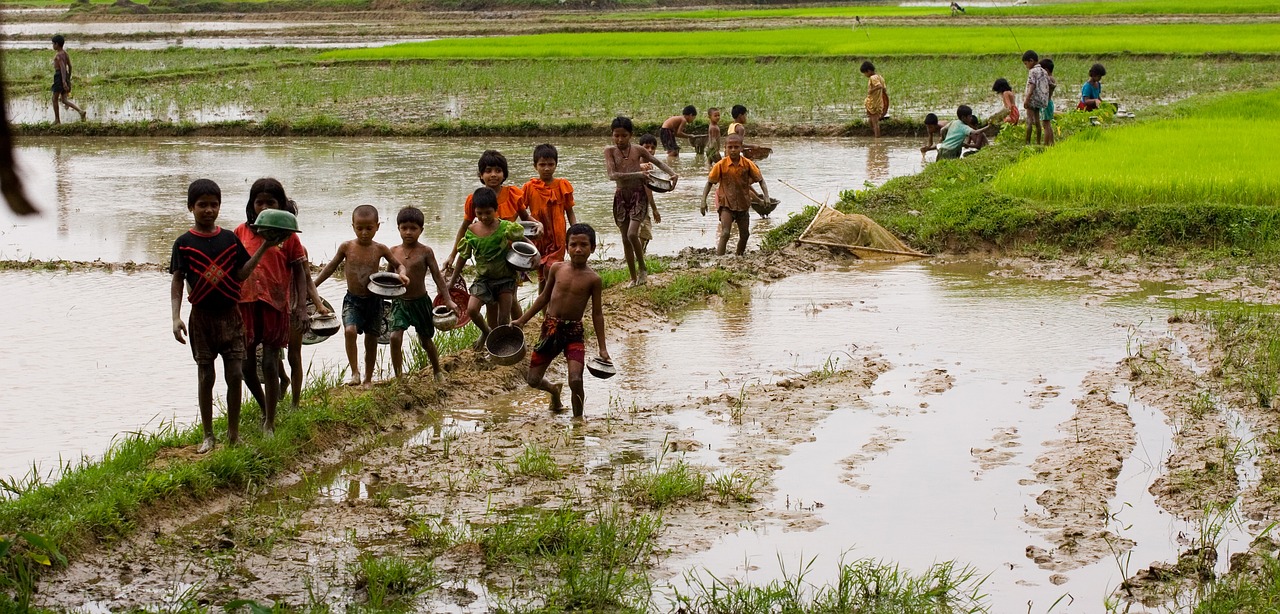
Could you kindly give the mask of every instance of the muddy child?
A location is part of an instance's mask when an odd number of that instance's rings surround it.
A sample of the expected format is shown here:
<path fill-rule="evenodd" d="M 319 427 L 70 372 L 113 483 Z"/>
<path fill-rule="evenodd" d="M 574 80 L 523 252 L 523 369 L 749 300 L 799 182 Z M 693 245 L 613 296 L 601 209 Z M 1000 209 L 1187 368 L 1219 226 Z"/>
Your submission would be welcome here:
<path fill-rule="evenodd" d="M 260 264 L 242 284 L 240 302 L 246 342 L 246 355 L 243 367 L 244 382 L 260 401 L 263 412 L 263 428 L 268 434 L 273 433 L 277 404 L 281 395 L 280 378 L 281 353 L 287 348 L 291 325 L 306 321 L 305 301 L 295 300 L 296 288 L 302 287 L 298 278 L 309 275 L 306 252 L 295 232 L 277 246 L 267 251 Z M 282 185 L 273 178 L 259 178 L 251 187 L 245 211 L 246 222 L 236 227 L 235 233 L 247 250 L 254 251 L 266 240 L 252 225 L 263 211 L 281 208 L 286 200 Z M 261 381 L 258 376 L 257 349 L 262 347 Z"/>
<path fill-rule="evenodd" d="M 419 342 L 427 353 L 434 376 L 438 382 L 441 378 L 438 352 L 434 343 L 433 302 L 427 291 L 426 283 L 428 274 L 444 304 L 456 313 L 458 309 L 451 298 L 433 251 L 430 247 L 419 242 L 425 223 L 425 217 L 421 210 L 410 206 L 402 209 L 397 215 L 396 222 L 402 243 L 391 248 L 392 255 L 403 264 L 408 278 L 408 285 L 406 293 L 392 301 L 391 357 L 394 374 L 398 378 L 402 377 L 404 334 L 411 326 L 417 331 Z"/>
<path fill-rule="evenodd" d="M 705 148 L 707 159 L 709 164 L 714 164 L 722 157 L 720 153 L 723 147 L 722 138 L 722 134 L 719 125 L 722 113 L 719 108 L 713 107 L 707 110 L 709 126 L 708 124 L 707 140 Z"/>
<path fill-rule="evenodd" d="M 589 301 L 592 307 L 592 319 L 600 358 L 609 360 L 601 298 L 602 292 L 602 279 L 588 265 L 588 260 L 595 248 L 596 238 L 594 229 L 586 224 L 575 224 L 568 229 L 567 244 L 569 261 L 555 264 L 549 272 L 547 284 L 527 312 L 514 323 L 522 328 L 530 318 L 545 308 L 546 314 L 541 330 L 540 341 L 533 347 L 527 380 L 530 386 L 548 392 L 551 396 L 549 410 L 558 413 L 563 409 L 561 394 L 563 384 L 552 384 L 544 378 L 546 370 L 555 357 L 563 352 L 567 361 L 572 410 L 574 418 L 582 418 L 584 411 L 585 395 L 583 387 L 583 373 L 585 361 L 584 329 L 582 321 Z"/>
<path fill-rule="evenodd" d="M 744 255 L 749 236 L 750 208 L 752 197 L 752 184 L 759 183 L 765 203 L 769 200 L 768 188 L 757 166 L 742 154 L 742 138 L 736 134 L 726 137 L 726 157 L 712 167 L 703 191 L 700 213 L 705 216 L 707 209 L 707 199 L 713 185 L 719 184 L 716 197 L 719 220 L 719 235 L 716 254 L 721 255 L 725 253 L 732 228 L 735 224 L 740 232 L 736 252 L 738 256 Z"/>
<path fill-rule="evenodd" d="M 643 148 L 632 144 L 633 125 L 629 117 L 617 116 L 611 124 L 613 144 L 604 150 L 607 176 L 616 183 L 613 207 L 614 220 L 621 234 L 625 257 L 631 279 L 631 286 L 647 284 L 647 269 L 643 256 L 643 248 L 639 236 L 639 230 L 644 220 L 648 203 L 645 181 L 650 171 L 641 168 L 641 164 L 648 162 L 670 175 L 673 184 L 680 178 L 672 169 Z"/>
<path fill-rule="evenodd" d="M 1028 71 L 1028 75 L 1023 100 L 1023 107 L 1027 115 L 1027 125 L 1025 139 L 1026 144 L 1030 144 L 1034 132 L 1036 143 L 1041 142 L 1042 124 L 1040 118 L 1049 101 L 1049 80 L 1047 72 L 1039 65 L 1039 56 L 1034 50 L 1028 50 L 1022 55 L 1022 60 Z"/>
<path fill-rule="evenodd" d="M 456 283 L 467 260 L 474 258 L 476 277 L 469 289 L 471 296 L 467 309 L 471 319 L 482 332 L 475 346 L 477 350 L 482 349 L 493 325 L 509 324 L 517 283 L 516 271 L 506 262 L 506 255 L 512 243 L 523 239 L 523 227 L 515 222 L 499 219 L 497 214 L 498 204 L 496 192 L 487 187 L 481 187 L 472 194 L 475 218 L 463 237 L 457 257 L 451 266 L 452 272 L 449 288 Z M 493 324 L 480 317 L 481 307 L 486 307 L 497 315 Z"/>
<path fill-rule="evenodd" d="M 186 345 L 188 336 L 193 356 L 198 368 L 198 402 L 204 439 L 198 450 L 202 454 L 212 450 L 215 444 L 213 428 L 213 388 L 216 381 L 215 359 L 221 355 L 227 385 L 226 402 L 228 421 L 228 442 L 237 444 L 241 404 L 242 368 L 246 353 L 244 328 L 238 303 L 241 295 L 241 284 L 258 265 L 266 252 L 278 243 L 263 241 L 251 257 L 234 233 L 220 228 L 217 223 L 221 202 L 221 191 L 216 183 L 206 178 L 191 183 L 188 189 L 187 206 L 194 219 L 193 227 L 174 242 L 170 261 L 172 328 L 175 340 Z M 184 282 L 191 305 L 188 324 L 181 321 L 181 306 Z"/>
<path fill-rule="evenodd" d="M 348 361 L 351 375 L 347 385 L 371 385 L 376 361 L 378 337 L 382 334 L 383 298 L 372 293 L 368 288 L 370 276 L 380 270 L 383 260 L 389 264 L 388 270 L 398 273 L 402 283 L 409 284 L 406 268 L 387 246 L 373 240 L 380 226 L 378 212 L 375 207 L 366 204 L 357 206 L 352 212 L 352 227 L 356 238 L 341 243 L 335 255 L 314 280 L 317 287 L 334 274 L 339 265 L 345 262 L 344 273 L 347 291 L 343 301 L 342 316 Z M 364 335 L 365 356 L 363 381 L 358 361 L 358 337 Z"/>
<path fill-rule="evenodd" d="M 646 216 L 639 231 L 639 236 L 641 243 L 640 260 L 644 260 L 647 253 L 647 246 L 653 238 L 653 224 L 661 222 L 661 216 L 657 207 L 653 191 L 646 184 L 645 189 L 650 215 Z M 651 154 L 656 154 L 658 142 L 654 136 L 646 133 L 638 138 L 638 143 Z M 641 166 L 642 170 L 652 169 L 652 164 L 642 162 Z"/>
<path fill-rule="evenodd" d="M 543 143 L 535 147 L 533 153 L 534 167 L 539 176 L 530 179 L 522 188 L 532 217 L 542 225 L 543 231 L 533 241 L 541 255 L 538 271 L 539 277 L 539 291 L 544 287 L 546 274 L 552 264 L 563 261 L 565 256 L 565 232 L 567 227 L 577 223 L 574 207 L 574 192 L 572 184 L 564 178 L 554 177 L 558 164 L 558 150 L 552 145 Z"/>
<path fill-rule="evenodd" d="M 59 104 L 75 111 L 79 114 L 82 121 L 86 118 L 86 112 L 68 99 L 72 91 L 72 67 L 69 55 L 65 50 L 65 38 L 59 34 L 52 37 L 52 44 L 55 54 L 53 62 L 54 72 L 52 87 L 53 108 L 55 116 L 54 124 L 61 124 Z"/>
<path fill-rule="evenodd" d="M 659 129 L 659 137 L 667 155 L 673 157 L 679 155 L 680 148 L 677 138 L 690 138 L 701 135 L 686 134 L 685 129 L 690 126 L 696 117 L 697 113 L 696 107 L 688 104 L 682 111 L 681 115 L 674 115 L 665 120 Z"/>

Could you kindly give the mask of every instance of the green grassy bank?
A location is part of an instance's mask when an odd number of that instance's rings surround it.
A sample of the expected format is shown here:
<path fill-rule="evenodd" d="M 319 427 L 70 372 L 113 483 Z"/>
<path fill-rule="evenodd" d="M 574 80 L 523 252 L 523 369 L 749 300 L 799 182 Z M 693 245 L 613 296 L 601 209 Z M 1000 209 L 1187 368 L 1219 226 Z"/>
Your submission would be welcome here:
<path fill-rule="evenodd" d="M 1218 2 L 1198 2 L 1194 0 L 1123 0 L 1107 2 L 1041 2 L 1017 6 L 966 6 L 965 17 L 1023 16 L 1168 15 L 1206 15 L 1273 14 L 1280 13 L 1280 3 L 1275 0 L 1226 0 Z M 835 6 L 791 7 L 781 8 L 720 8 L 674 11 L 617 12 L 606 16 L 610 19 L 627 20 L 660 19 L 738 19 L 761 18 L 801 18 L 910 17 L 950 15 L 950 10 L 943 2 L 936 6 L 899 6 L 891 4 L 858 4 Z"/>

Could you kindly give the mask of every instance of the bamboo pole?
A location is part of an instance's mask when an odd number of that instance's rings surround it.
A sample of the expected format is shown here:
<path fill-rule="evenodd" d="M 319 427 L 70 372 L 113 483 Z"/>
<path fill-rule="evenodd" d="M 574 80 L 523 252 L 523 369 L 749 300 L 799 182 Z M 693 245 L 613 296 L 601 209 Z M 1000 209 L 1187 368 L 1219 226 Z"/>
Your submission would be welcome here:
<path fill-rule="evenodd" d="M 925 258 L 933 257 L 933 255 L 924 253 L 882 249 L 869 247 L 848 245 L 812 239 L 800 238 L 798 242 L 835 248 L 846 249 L 852 251 L 860 250 L 875 253 Z"/>

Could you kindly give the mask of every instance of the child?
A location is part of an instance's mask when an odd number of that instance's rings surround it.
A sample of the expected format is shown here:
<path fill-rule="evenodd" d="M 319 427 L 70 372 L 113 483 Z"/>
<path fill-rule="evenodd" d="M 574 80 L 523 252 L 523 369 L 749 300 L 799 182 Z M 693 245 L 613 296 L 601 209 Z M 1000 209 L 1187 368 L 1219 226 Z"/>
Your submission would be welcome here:
<path fill-rule="evenodd" d="M 720 222 L 717 255 L 724 255 L 733 224 L 738 225 L 739 235 L 736 254 L 741 257 L 745 252 L 749 235 L 749 217 L 753 183 L 759 183 L 763 193 L 764 203 L 769 201 L 768 189 L 757 166 L 750 160 L 742 156 L 743 141 L 739 135 L 731 134 L 726 139 L 727 157 L 716 163 L 711 169 L 703 192 L 700 213 L 705 216 L 707 209 L 707 199 L 713 184 L 720 184 L 717 193 L 717 210 Z"/>
<path fill-rule="evenodd" d="M 965 156 L 971 155 L 989 144 L 989 140 L 986 133 L 987 130 L 998 130 L 998 127 L 989 125 L 983 128 L 976 115 L 971 114 L 963 121 L 971 130 L 964 142 L 963 147 L 975 150 L 961 154 Z"/>
<path fill-rule="evenodd" d="M 745 125 L 748 111 L 746 107 L 740 104 L 732 106 L 731 113 L 733 120 L 728 129 L 726 135 L 738 134 L 742 137 L 745 143 L 746 133 Z"/>
<path fill-rule="evenodd" d="M 478 164 L 478 176 L 484 186 L 490 188 L 497 196 L 497 205 L 496 214 L 499 219 L 511 221 L 518 219 L 535 222 L 527 209 L 527 203 L 522 189 L 514 186 L 504 185 L 509 176 L 508 162 L 504 155 L 495 150 L 486 150 L 481 155 Z M 464 205 L 464 219 L 456 234 L 452 249 L 446 261 L 448 266 L 452 264 L 457 254 L 460 243 L 465 233 L 475 219 L 472 199 L 474 195 L 469 195 Z M 544 231 L 539 224 L 539 232 Z"/>
<path fill-rule="evenodd" d="M 434 343 L 433 302 L 426 289 L 426 276 L 429 272 L 436 287 L 438 296 L 443 297 L 444 305 L 457 312 L 458 308 L 451 298 L 433 252 L 429 246 L 419 243 L 426 219 L 420 209 L 410 206 L 402 208 L 395 219 L 403 244 L 391 248 L 391 253 L 404 267 L 409 280 L 406 294 L 392 300 L 391 355 L 394 374 L 397 379 L 402 378 L 404 332 L 411 326 L 416 329 L 419 341 L 426 351 L 436 380 L 442 379 L 437 349 Z"/>
<path fill-rule="evenodd" d="M 1001 99 L 1004 108 L 989 119 L 988 123 L 994 125 L 999 124 L 1003 121 L 1016 126 L 1020 120 L 1019 112 L 1011 86 L 1007 79 L 1003 78 L 998 78 L 993 84 L 992 89 Z"/>
<path fill-rule="evenodd" d="M 246 338 L 246 354 L 243 366 L 244 382 L 259 400 L 263 413 L 263 429 L 268 434 L 274 433 L 274 422 L 280 391 L 279 369 L 281 364 L 281 353 L 288 345 L 290 322 L 297 324 L 305 321 L 307 317 L 303 301 L 295 299 L 296 289 L 301 287 L 300 276 L 309 276 L 306 254 L 296 232 L 265 254 L 260 265 L 242 284 L 239 304 Z M 247 250 L 256 250 L 266 240 L 252 226 L 258 215 L 267 209 L 279 209 L 287 200 L 282 185 L 273 178 L 259 178 L 251 187 L 245 211 L 247 220 L 233 231 Z M 262 345 L 262 381 L 258 378 L 257 348 Z"/>
<path fill-rule="evenodd" d="M 220 211 L 221 193 L 218 184 L 206 178 L 190 183 L 188 190 L 188 208 L 194 219 L 194 226 L 175 241 L 170 261 L 172 328 L 176 341 L 185 344 L 184 334 L 190 336 L 192 354 L 198 367 L 198 401 L 204 439 L 197 452 L 204 455 L 216 445 L 213 430 L 213 387 L 216 380 L 214 361 L 218 355 L 222 355 L 227 389 L 228 442 L 237 444 L 241 398 L 242 366 L 246 355 L 244 329 L 238 304 L 242 282 L 247 279 L 267 251 L 279 243 L 262 241 L 251 258 L 234 232 L 225 231 L 216 224 Z M 188 298 L 192 305 L 187 326 L 181 321 L 181 305 L 184 281 L 188 289 Z"/>
<path fill-rule="evenodd" d="M 950 121 L 945 128 L 945 136 L 937 147 L 937 160 L 961 158 L 962 150 L 973 130 L 969 123 L 972 113 L 971 107 L 965 105 L 960 105 L 957 110 L 957 117 L 960 121 Z"/>
<path fill-rule="evenodd" d="M 301 352 L 303 334 L 308 330 L 310 323 L 306 321 L 294 321 L 289 331 L 287 351 L 288 367 L 287 375 L 282 363 L 278 368 L 280 379 L 280 393 L 282 397 L 287 389 L 291 391 L 291 403 L 294 408 L 299 406 L 302 389 L 304 370 Z M 306 298 L 310 298 L 318 314 L 327 314 L 332 313 L 323 303 L 308 271 L 301 275 L 293 275 L 294 287 L 291 295 L 294 301 L 303 300 L 301 308 L 305 314 Z M 298 216 L 298 208 L 293 199 L 286 198 L 282 207 L 274 205 L 270 208 L 280 208 Z M 260 387 L 252 387 L 251 392 L 259 402 L 260 406 L 264 405 L 264 393 Z M 298 305 L 293 305 L 293 313 L 298 313 Z M 283 186 L 279 195 L 283 197 Z M 303 247 L 304 256 L 309 260 Z"/>
<path fill-rule="evenodd" d="M 477 350 L 483 349 L 492 326 L 478 314 L 482 305 L 493 307 L 495 325 L 505 325 L 510 321 L 511 305 L 514 301 L 516 285 L 516 274 L 506 261 L 505 256 L 512 242 L 522 240 L 524 227 L 514 222 L 499 219 L 497 215 L 498 202 L 497 195 L 490 187 L 480 187 L 471 195 L 476 221 L 471 224 L 464 236 L 456 260 L 451 267 L 453 271 L 449 286 L 456 284 L 461 271 L 468 259 L 474 256 L 476 276 L 469 289 L 471 296 L 467 312 L 482 333 L 475 346 Z"/>
<path fill-rule="evenodd" d="M 409 284 L 407 269 L 388 247 L 372 240 L 380 226 L 378 212 L 375 207 L 366 204 L 355 207 L 352 214 L 352 227 L 357 239 L 342 242 L 333 258 L 318 275 L 314 283 L 318 286 L 328 279 L 345 260 L 344 275 L 348 290 L 343 301 L 342 316 L 348 361 L 351 374 L 347 384 L 368 386 L 372 383 L 377 351 L 377 341 L 382 332 L 383 298 L 371 292 L 368 288 L 370 275 L 379 271 L 382 260 L 388 261 L 388 269 L 398 273 L 403 284 Z M 364 377 L 361 381 L 358 359 L 357 340 L 359 334 L 365 334 Z"/>
<path fill-rule="evenodd" d="M 924 124 L 926 131 L 927 141 L 926 145 L 920 148 L 923 157 L 929 151 L 936 150 L 936 146 L 934 142 L 935 135 L 939 134 L 941 129 L 937 115 L 933 113 L 930 113 L 925 116 Z"/>
<path fill-rule="evenodd" d="M 652 238 L 652 224 L 661 222 L 661 217 L 652 191 L 646 184 L 645 188 L 647 201 L 650 209 L 651 216 L 646 216 L 639 231 L 639 237 L 641 241 L 640 252 L 640 260 L 644 260 L 647 253 L 647 247 Z M 639 145 L 651 154 L 656 153 L 657 139 L 647 132 L 638 139 Z M 642 162 L 641 169 L 647 170 L 652 168 L 652 164 Z M 715 152 L 718 160 L 718 151 Z"/>
<path fill-rule="evenodd" d="M 1101 95 L 1102 91 L 1101 80 L 1107 73 L 1103 65 L 1099 63 L 1094 63 L 1089 71 L 1089 80 L 1082 86 L 1081 95 L 1081 100 L 1078 104 L 1077 108 L 1081 110 L 1091 111 L 1096 110 L 1101 102 Z"/>
<path fill-rule="evenodd" d="M 1055 137 L 1052 122 L 1054 117 L 1055 109 L 1053 98 L 1056 88 L 1056 80 L 1053 76 L 1054 66 L 1054 62 L 1049 58 L 1045 58 L 1039 61 L 1040 67 L 1047 73 L 1048 83 L 1048 95 L 1046 104 L 1043 108 L 1039 118 L 1041 122 L 1044 134 L 1044 142 L 1045 146 L 1052 146 L 1055 141 Z"/>
<path fill-rule="evenodd" d="M 682 114 L 669 117 L 662 125 L 659 132 L 659 137 L 668 156 L 678 156 L 680 148 L 676 138 L 681 137 L 688 138 L 700 135 L 693 135 L 685 133 L 685 127 L 691 125 L 697 114 L 696 106 L 688 105 L 682 110 Z"/>
<path fill-rule="evenodd" d="M 583 319 L 588 301 L 592 303 L 592 319 L 600 358 L 609 360 L 605 337 L 605 326 L 601 299 L 602 280 L 588 265 L 588 259 L 595 249 L 596 237 L 594 229 L 586 224 L 575 224 L 569 228 L 567 237 L 569 261 L 555 264 L 550 270 L 548 282 L 533 304 L 514 324 L 522 327 L 534 315 L 546 307 L 546 317 L 542 325 L 540 339 L 532 352 L 527 380 L 530 386 L 547 392 L 551 395 L 550 412 L 562 412 L 561 392 L 563 384 L 550 384 L 544 377 L 547 367 L 556 356 L 563 352 L 568 363 L 568 376 L 574 418 L 582 418 L 585 398 L 583 386 L 583 372 L 585 355 Z"/>
<path fill-rule="evenodd" d="M 888 99 L 886 87 L 883 77 L 877 74 L 874 65 L 869 61 L 865 61 L 861 64 L 860 71 L 868 80 L 868 93 L 865 99 L 864 104 L 872 131 L 875 138 L 880 137 L 880 119 L 886 115 L 888 107 Z"/>
<path fill-rule="evenodd" d="M 85 120 L 86 112 L 71 102 L 69 96 L 72 90 L 71 79 L 72 66 L 68 53 L 64 50 L 65 39 L 62 35 L 58 34 L 52 37 L 52 45 L 55 52 L 54 65 L 55 73 L 52 86 L 53 108 L 55 116 L 54 124 L 61 124 L 59 103 L 79 113 L 81 121 Z"/>
<path fill-rule="evenodd" d="M 713 164 L 722 157 L 720 153 L 722 149 L 721 135 L 721 131 L 718 125 L 721 118 L 721 112 L 717 107 L 713 107 L 708 110 L 708 120 L 709 124 L 708 128 L 707 141 L 705 147 L 708 163 Z M 641 146 L 645 145 L 642 141 Z"/>
<path fill-rule="evenodd" d="M 541 255 L 539 269 L 539 292 L 545 285 L 545 276 L 551 265 L 564 259 L 566 244 L 565 233 L 567 227 L 577 223 L 574 211 L 574 201 L 573 186 L 566 179 L 554 177 L 558 164 L 558 150 L 550 144 L 542 144 L 535 147 L 533 153 L 534 167 L 539 176 L 529 180 L 522 188 L 532 217 L 543 225 L 543 232 L 538 235 L 534 242 Z"/>
<path fill-rule="evenodd" d="M 1023 107 L 1028 116 L 1025 144 L 1031 144 L 1033 131 L 1038 144 L 1041 140 L 1042 123 L 1040 119 L 1042 112 L 1049 100 L 1049 85 L 1048 76 L 1044 69 L 1040 67 L 1038 54 L 1032 50 L 1028 50 L 1023 55 L 1022 60 L 1028 71 L 1028 77 L 1024 96 Z"/>
<path fill-rule="evenodd" d="M 622 235 L 622 242 L 631 280 L 630 287 L 647 284 L 647 270 L 639 237 L 639 229 L 643 222 L 648 204 L 644 179 L 650 174 L 640 166 L 642 162 L 649 162 L 669 174 L 674 185 L 679 177 L 672 169 L 641 147 L 632 147 L 633 124 L 629 118 L 618 115 L 611 124 L 613 144 L 604 150 L 607 176 L 616 183 L 613 207 L 614 220 Z"/>

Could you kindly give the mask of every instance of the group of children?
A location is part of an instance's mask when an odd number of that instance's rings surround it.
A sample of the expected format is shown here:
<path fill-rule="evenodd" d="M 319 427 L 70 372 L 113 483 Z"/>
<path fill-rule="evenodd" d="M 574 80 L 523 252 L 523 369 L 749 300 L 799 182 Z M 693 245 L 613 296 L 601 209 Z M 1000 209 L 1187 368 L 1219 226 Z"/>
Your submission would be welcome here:
<path fill-rule="evenodd" d="M 1049 58 L 1041 59 L 1035 51 L 1029 50 L 1022 55 L 1022 61 L 1029 73 L 1020 107 L 1010 82 L 1005 78 L 997 78 L 991 89 L 1000 97 L 1002 109 L 990 118 L 986 126 L 982 126 L 968 105 L 960 105 L 957 110 L 957 120 L 942 125 L 935 114 L 929 113 L 925 119 L 927 142 L 921 149 L 922 154 L 936 149 L 938 159 L 959 158 L 964 148 L 979 150 L 988 143 L 987 132 L 998 132 L 1003 123 L 1018 125 L 1025 113 L 1026 121 L 1025 143 L 1029 144 L 1034 141 L 1051 147 L 1055 141 L 1053 126 L 1055 107 L 1053 98 L 1057 85 L 1054 75 L 1054 61 Z M 1106 74 L 1105 66 L 1096 62 L 1089 70 L 1089 79 L 1082 87 L 1077 109 L 1089 111 L 1096 110 L 1101 103 L 1102 79 Z M 940 143 L 934 144 L 935 136 L 940 136 Z"/>

